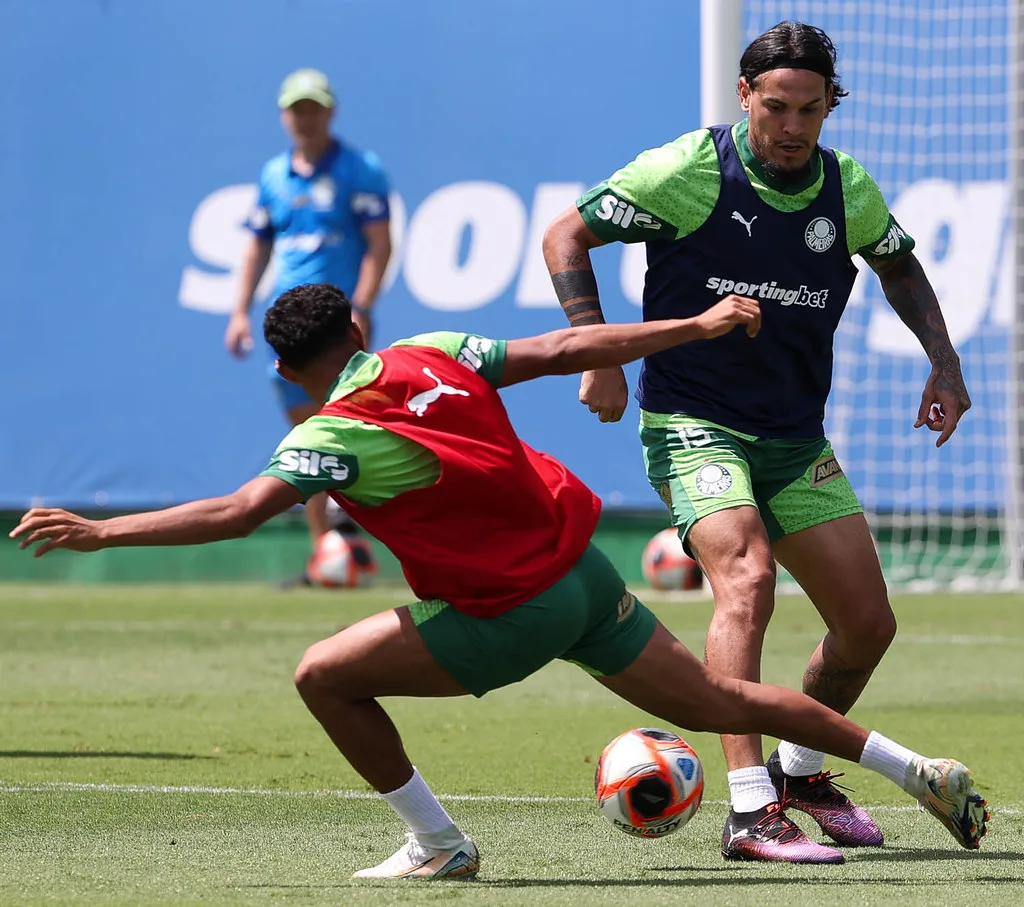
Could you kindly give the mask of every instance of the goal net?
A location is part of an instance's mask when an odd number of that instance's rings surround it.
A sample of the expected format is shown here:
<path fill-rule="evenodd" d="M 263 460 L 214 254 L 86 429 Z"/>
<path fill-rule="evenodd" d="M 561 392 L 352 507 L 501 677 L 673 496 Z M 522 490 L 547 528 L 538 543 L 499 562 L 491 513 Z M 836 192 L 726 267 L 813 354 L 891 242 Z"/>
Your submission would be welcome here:
<path fill-rule="evenodd" d="M 1014 75 L 1012 0 L 790 0 L 746 0 L 742 27 L 747 41 L 785 18 L 823 27 L 838 47 L 840 81 L 850 92 L 826 122 L 821 141 L 855 156 L 875 178 L 897 220 L 916 241 L 916 252 L 938 295 L 975 406 L 943 449 L 934 448 L 936 435 L 913 426 L 930 368 L 921 347 L 888 306 L 873 273 L 863 268 L 836 339 L 833 389 L 825 428 L 867 511 L 890 583 L 906 587 L 997 588 L 1018 579 L 1019 536 L 1014 523 L 1020 449 L 1016 428 L 1015 294 L 1012 163 L 1015 140 L 1011 127 Z"/>

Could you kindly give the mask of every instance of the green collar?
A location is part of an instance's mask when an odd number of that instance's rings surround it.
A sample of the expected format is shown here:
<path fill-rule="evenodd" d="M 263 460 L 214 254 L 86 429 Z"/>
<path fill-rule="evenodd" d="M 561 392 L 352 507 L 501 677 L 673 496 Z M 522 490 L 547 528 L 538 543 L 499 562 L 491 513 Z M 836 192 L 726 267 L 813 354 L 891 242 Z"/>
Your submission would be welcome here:
<path fill-rule="evenodd" d="M 822 167 L 820 153 L 816 148 L 811 159 L 811 168 L 807 177 L 798 183 L 781 183 L 767 174 L 763 166 L 751 149 L 748 140 L 748 120 L 744 119 L 732 127 L 732 134 L 734 142 L 744 167 L 753 173 L 762 184 L 775 191 L 788 195 L 797 195 L 814 185 L 820 179 Z"/>
<path fill-rule="evenodd" d="M 351 358 L 330 388 L 327 394 L 327 401 L 333 400 L 344 384 L 351 382 L 355 374 L 372 358 L 373 354 L 362 351 L 357 351 Z"/>

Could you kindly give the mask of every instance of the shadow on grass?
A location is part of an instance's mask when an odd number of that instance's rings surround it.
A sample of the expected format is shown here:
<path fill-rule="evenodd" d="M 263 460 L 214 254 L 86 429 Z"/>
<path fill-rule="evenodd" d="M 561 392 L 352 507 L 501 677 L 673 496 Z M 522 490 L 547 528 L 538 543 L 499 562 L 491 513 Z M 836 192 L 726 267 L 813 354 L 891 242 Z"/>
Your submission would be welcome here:
<path fill-rule="evenodd" d="M 214 759 L 214 756 L 182 753 L 110 751 L 43 751 L 21 750 L 0 750 L 0 759 L 7 758 L 54 758 L 58 759 L 93 758 L 117 758 L 163 760 L 205 760 Z"/>
<path fill-rule="evenodd" d="M 888 845 L 882 850 L 859 853 L 850 857 L 851 862 L 918 861 L 937 861 L 954 859 L 966 861 L 1024 861 L 1024 853 L 1013 851 L 988 851 L 984 849 L 974 851 L 931 848 L 926 849 L 893 847 Z"/>

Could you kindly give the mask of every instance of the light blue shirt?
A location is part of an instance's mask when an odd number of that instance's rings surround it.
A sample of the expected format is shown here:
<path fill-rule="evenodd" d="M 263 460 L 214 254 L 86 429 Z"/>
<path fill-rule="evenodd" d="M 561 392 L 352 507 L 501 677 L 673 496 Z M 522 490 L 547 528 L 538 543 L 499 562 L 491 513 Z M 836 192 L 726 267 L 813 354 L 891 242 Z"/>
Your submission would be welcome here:
<path fill-rule="evenodd" d="M 277 276 L 273 297 L 301 284 L 325 282 L 336 285 L 350 296 L 354 290 L 367 246 L 362 230 L 365 224 L 389 219 L 388 183 L 379 160 L 372 152 L 363 152 L 335 140 L 317 164 L 315 171 L 308 177 L 301 176 L 292 169 L 290 151 L 278 155 L 265 165 L 260 177 L 257 203 L 245 225 L 258 236 L 273 243 Z"/>

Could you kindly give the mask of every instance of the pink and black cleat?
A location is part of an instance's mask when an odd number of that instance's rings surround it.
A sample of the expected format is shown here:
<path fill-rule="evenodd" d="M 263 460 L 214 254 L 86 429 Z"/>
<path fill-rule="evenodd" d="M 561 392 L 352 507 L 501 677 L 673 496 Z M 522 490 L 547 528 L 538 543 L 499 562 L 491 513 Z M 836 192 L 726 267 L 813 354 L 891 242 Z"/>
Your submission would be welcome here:
<path fill-rule="evenodd" d="M 816 821 L 823 831 L 838 844 L 845 846 L 880 846 L 883 842 L 882 831 L 870 816 L 861 808 L 857 806 L 838 788 L 833 779 L 842 776 L 824 772 L 808 777 L 787 776 L 782 769 L 777 749 L 766 762 L 769 774 L 781 800 L 786 803 L 786 808 L 796 809 L 807 814 Z"/>
<path fill-rule="evenodd" d="M 726 859 L 737 860 L 819 864 L 836 864 L 845 862 L 841 851 L 819 844 L 809 839 L 799 827 L 787 817 L 779 803 L 773 803 L 758 811 L 747 813 L 731 812 L 726 823 L 722 840 L 722 854 Z"/>

